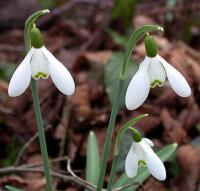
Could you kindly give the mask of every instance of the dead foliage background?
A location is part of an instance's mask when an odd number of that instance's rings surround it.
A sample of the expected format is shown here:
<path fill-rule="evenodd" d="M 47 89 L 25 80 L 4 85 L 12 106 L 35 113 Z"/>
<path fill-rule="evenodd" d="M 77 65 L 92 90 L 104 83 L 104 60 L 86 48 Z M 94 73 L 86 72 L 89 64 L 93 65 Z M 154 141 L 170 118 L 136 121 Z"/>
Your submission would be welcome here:
<path fill-rule="evenodd" d="M 153 140 L 158 148 L 169 143 L 177 142 L 179 146 L 175 156 L 166 163 L 168 177 L 165 182 L 159 182 L 151 177 L 141 186 L 139 190 L 158 191 L 164 190 L 183 191 L 195 191 L 200 189 L 200 152 L 199 148 L 200 142 L 200 110 L 199 106 L 200 96 L 200 28 L 199 1 L 175 0 L 159 1 L 113 0 L 56 0 L 52 1 L 18 0 L 1 0 L 0 5 L 0 129 L 0 163 L 1 167 L 13 165 L 22 146 L 34 136 L 37 130 L 35 120 L 30 89 L 24 94 L 16 98 L 9 98 L 7 94 L 8 82 L 15 68 L 23 58 L 23 29 L 25 19 L 36 10 L 43 8 L 48 8 L 52 9 L 51 13 L 40 19 L 37 24 L 43 30 L 45 45 L 71 70 L 76 82 L 76 93 L 72 96 L 66 97 L 57 90 L 50 80 L 38 81 L 43 117 L 45 123 L 49 154 L 51 159 L 58 157 L 67 156 L 71 159 L 72 167 L 77 175 L 84 178 L 85 170 L 86 145 L 88 133 L 91 129 L 96 133 L 101 153 L 102 152 L 111 106 L 105 89 L 104 78 L 104 66 L 112 56 L 114 52 L 123 51 L 131 31 L 138 26 L 145 24 L 156 23 L 164 27 L 165 32 L 156 36 L 159 47 L 159 54 L 165 58 L 183 73 L 193 90 L 192 95 L 188 98 L 179 98 L 172 90 L 167 82 L 163 88 L 152 89 L 149 97 L 143 106 L 135 111 L 127 111 L 124 107 L 119 111 L 116 130 L 131 117 L 149 112 L 150 116 L 141 121 L 137 125 L 144 134 Z M 1 174 L 0 183 L 1 190 L 5 190 L 4 186 L 8 184 L 30 191 L 44 191 L 45 179 L 41 173 L 25 173 Z M 41 162 L 39 147 L 37 137 L 29 144 L 17 163 L 22 164 Z M 84 189 L 78 185 L 58 179 L 54 179 L 54 184 L 57 185 L 57 190 L 71 191 Z M 137 65 L 145 55 L 144 44 L 142 43 L 137 46 L 133 56 Z M 58 162 L 53 167 L 59 171 L 67 171 L 66 162 Z"/>

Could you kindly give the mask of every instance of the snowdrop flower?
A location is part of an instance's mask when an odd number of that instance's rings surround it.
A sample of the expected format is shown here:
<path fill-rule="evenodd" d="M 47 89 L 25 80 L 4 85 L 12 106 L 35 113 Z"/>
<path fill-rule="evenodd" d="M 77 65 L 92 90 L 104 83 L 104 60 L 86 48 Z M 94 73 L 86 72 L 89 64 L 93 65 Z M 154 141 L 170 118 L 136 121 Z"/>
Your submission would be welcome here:
<path fill-rule="evenodd" d="M 167 78 L 172 88 L 179 96 L 183 97 L 187 97 L 191 95 L 191 90 L 186 80 L 181 73 L 177 70 L 161 57 L 157 54 L 157 46 L 155 41 L 153 37 L 151 36 L 147 36 L 145 40 L 145 46 L 147 55 L 146 57 L 141 64 L 140 63 L 139 69 L 133 77 L 131 81 L 128 86 L 125 98 L 125 101 L 127 109 L 132 110 L 137 108 L 142 105 L 147 98 L 150 90 L 150 87 L 155 88 L 153 87 L 159 86 L 159 87 L 163 86 L 166 79 Z"/>
<path fill-rule="evenodd" d="M 136 176 L 138 168 L 138 167 L 143 166 L 147 166 L 148 169 L 153 176 L 157 179 L 161 181 L 165 180 L 166 178 L 166 170 L 164 166 L 162 161 L 159 158 L 154 152 L 151 147 L 154 145 L 152 141 L 146 138 L 142 138 L 140 142 L 133 142 L 131 147 L 126 158 L 125 165 L 125 171 L 128 177 L 131 178 L 135 176 Z"/>
<path fill-rule="evenodd" d="M 27 88 L 29 86 L 31 79 L 31 77 L 36 80 L 43 79 L 47 79 L 50 75 L 52 79 L 52 80 L 56 86 L 63 94 L 70 95 L 74 93 L 75 87 L 74 81 L 70 73 L 61 62 L 56 59 L 51 53 L 51 52 L 47 50 L 43 44 L 42 37 L 40 32 L 38 28 L 34 27 L 31 30 L 31 41 L 32 47 L 22 62 L 18 67 L 14 73 L 11 79 L 9 84 L 8 91 L 9 96 L 13 97 L 21 95 Z"/>

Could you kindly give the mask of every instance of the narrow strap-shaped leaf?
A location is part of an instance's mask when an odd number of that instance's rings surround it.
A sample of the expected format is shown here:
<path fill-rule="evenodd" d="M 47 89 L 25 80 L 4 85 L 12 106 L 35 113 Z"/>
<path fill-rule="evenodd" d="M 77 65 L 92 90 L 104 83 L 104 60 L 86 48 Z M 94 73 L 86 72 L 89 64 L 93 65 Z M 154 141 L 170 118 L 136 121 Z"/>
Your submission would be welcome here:
<path fill-rule="evenodd" d="M 86 180 L 91 183 L 95 185 L 97 185 L 100 168 L 99 159 L 99 152 L 97 140 L 95 135 L 94 132 L 91 131 L 89 134 L 87 145 L 87 149 L 86 164 Z"/>
<path fill-rule="evenodd" d="M 8 185 L 6 185 L 5 188 L 9 191 L 24 191 L 22 189 L 16 188 L 12 186 Z"/>

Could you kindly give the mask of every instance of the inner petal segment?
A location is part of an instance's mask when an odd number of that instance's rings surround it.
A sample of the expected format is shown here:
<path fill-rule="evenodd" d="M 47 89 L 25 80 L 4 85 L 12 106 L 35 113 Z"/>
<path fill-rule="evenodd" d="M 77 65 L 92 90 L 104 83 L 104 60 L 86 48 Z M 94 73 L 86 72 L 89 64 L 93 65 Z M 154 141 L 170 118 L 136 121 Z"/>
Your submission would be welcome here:
<path fill-rule="evenodd" d="M 159 61 L 155 59 L 151 59 L 150 61 L 149 68 L 149 76 L 150 80 L 151 88 L 153 88 L 157 86 L 162 87 L 166 79 L 166 73 L 162 65 Z"/>
<path fill-rule="evenodd" d="M 47 79 L 49 75 L 49 70 L 48 61 L 41 50 L 42 49 L 35 49 L 31 60 L 31 67 L 32 77 L 36 80 L 41 79 L 39 78 L 46 79 Z"/>
<path fill-rule="evenodd" d="M 145 167 L 146 166 L 146 162 L 143 160 L 139 160 L 138 162 L 138 166 L 141 167 Z"/>

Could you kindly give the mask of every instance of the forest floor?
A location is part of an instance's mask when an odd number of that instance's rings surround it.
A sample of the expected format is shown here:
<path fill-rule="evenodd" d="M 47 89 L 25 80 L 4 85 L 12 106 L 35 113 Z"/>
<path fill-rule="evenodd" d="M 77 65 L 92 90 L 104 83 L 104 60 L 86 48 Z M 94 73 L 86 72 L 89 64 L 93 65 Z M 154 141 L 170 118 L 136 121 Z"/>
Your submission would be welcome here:
<path fill-rule="evenodd" d="M 38 21 L 38 26 L 43 30 L 45 45 L 72 73 L 76 83 L 76 90 L 73 96 L 66 97 L 57 90 L 50 79 L 38 81 L 43 118 L 46 128 L 46 135 L 50 160 L 66 158 L 71 160 L 71 166 L 76 175 L 84 178 L 85 174 L 86 152 L 86 146 L 89 131 L 94 131 L 97 137 L 101 157 L 111 108 L 111 104 L 107 92 L 108 88 L 105 82 L 105 67 L 108 62 L 117 62 L 115 67 L 119 67 L 128 35 L 122 27 L 121 21 L 112 21 L 109 15 L 113 5 L 111 0 L 100 4 L 87 3 L 87 9 L 81 9 L 85 4 L 73 6 L 66 2 L 62 8 L 58 7 L 49 15 Z M 120 126 L 133 117 L 147 112 L 149 116 L 139 122 L 137 126 L 146 137 L 152 139 L 158 149 L 171 143 L 178 143 L 178 148 L 175 154 L 166 164 L 168 176 L 166 182 L 159 182 L 151 177 L 141 186 L 139 190 L 154 191 L 170 190 L 177 191 L 193 191 L 200 190 L 199 180 L 200 176 L 200 110 L 199 106 L 200 100 L 200 76 L 199 29 L 194 27 L 195 32 L 191 34 L 189 43 L 184 41 L 181 37 L 180 27 L 187 21 L 179 19 L 184 10 L 180 7 L 172 9 L 174 19 L 171 25 L 166 23 L 162 16 L 167 14 L 166 8 L 160 9 L 158 5 L 155 9 L 141 4 L 136 7 L 134 18 L 130 20 L 132 28 L 145 24 L 159 23 L 165 30 L 164 34 L 155 34 L 156 40 L 159 45 L 159 54 L 180 71 L 185 77 L 191 86 L 192 94 L 189 98 L 181 98 L 173 92 L 168 82 L 165 83 L 164 87 L 151 89 L 149 98 L 140 108 L 134 111 L 127 111 L 125 107 L 121 108 L 118 114 L 115 135 Z M 9 80 L 15 68 L 24 57 L 23 26 L 12 26 L 1 31 L 0 40 L 0 167 L 0 188 L 4 189 L 4 185 L 12 185 L 28 191 L 44 191 L 45 181 L 42 173 L 31 172 L 5 173 L 2 168 L 9 166 L 15 167 L 27 164 L 41 163 L 41 159 L 30 88 L 22 95 L 16 98 L 9 98 L 7 92 Z M 72 191 L 83 189 L 78 185 L 58 178 L 54 178 L 54 184 L 58 190 Z M 133 54 L 134 63 L 136 67 L 145 56 L 144 42 L 137 45 Z M 57 172 L 67 172 L 67 161 L 55 161 L 53 167 Z M 63 7 L 65 11 L 69 11 L 68 17 L 61 17 Z M 112 154 L 108 166 L 108 173 L 111 166 Z M 197 11 L 199 4 L 195 9 L 191 3 L 191 10 Z M 25 148 L 23 153 L 19 154 L 21 147 Z M 128 146 L 123 152 L 128 152 Z M 121 166 L 119 173 L 124 170 Z M 152 10 L 145 14 L 147 9 Z M 115 31 L 120 31 L 116 35 Z M 125 156 L 121 156 L 123 161 Z"/>

